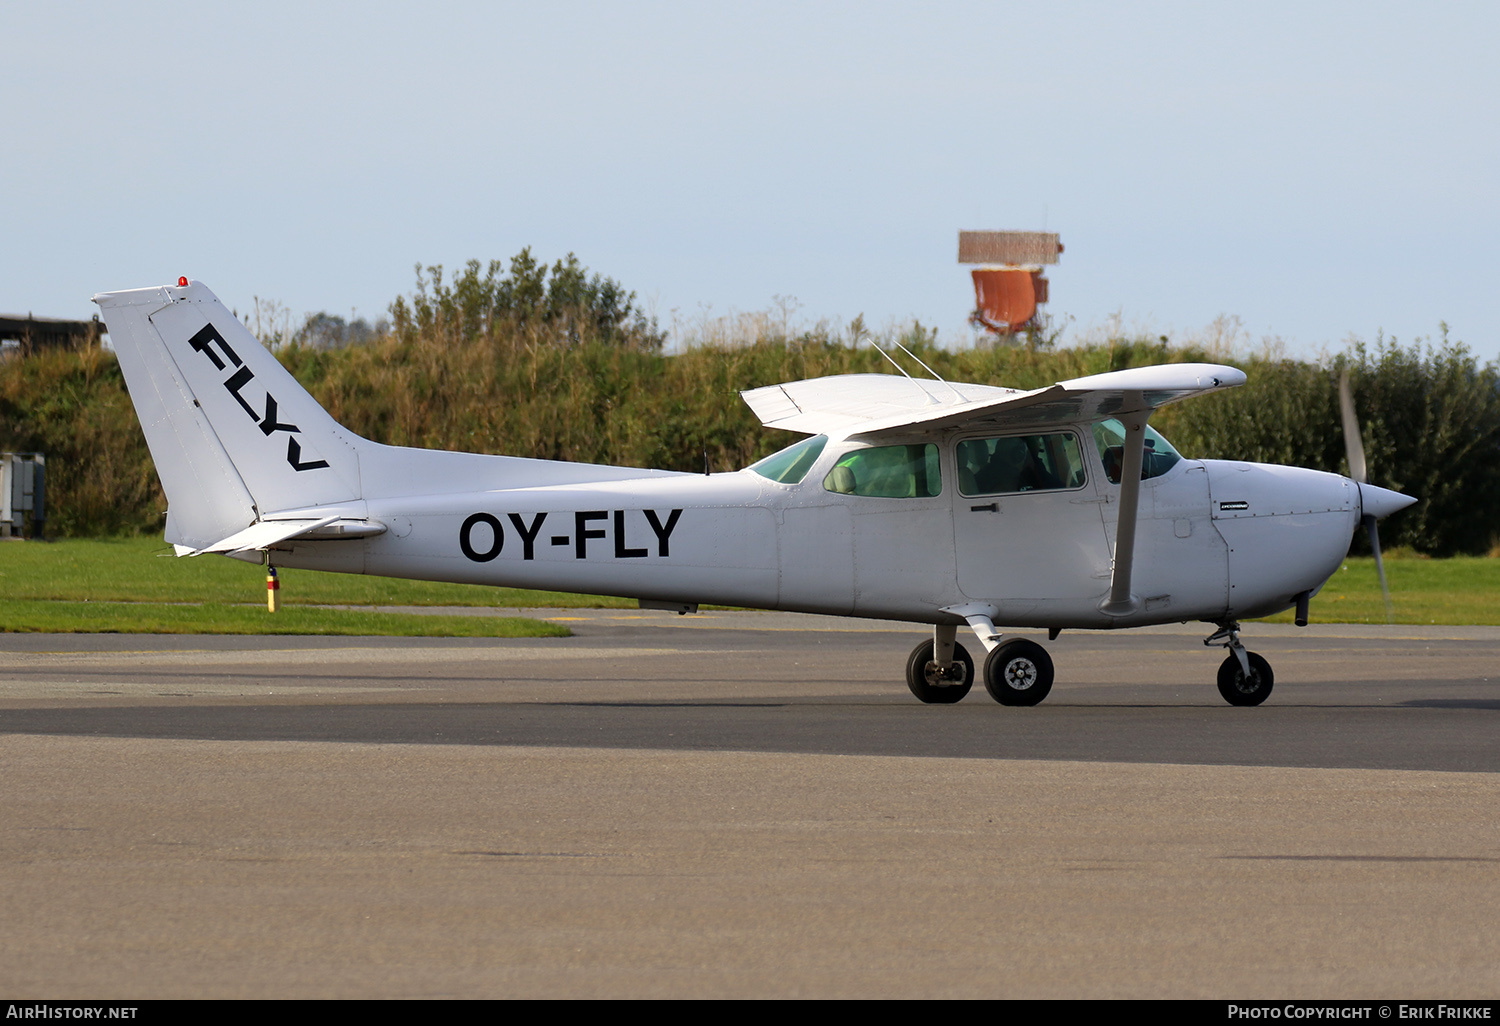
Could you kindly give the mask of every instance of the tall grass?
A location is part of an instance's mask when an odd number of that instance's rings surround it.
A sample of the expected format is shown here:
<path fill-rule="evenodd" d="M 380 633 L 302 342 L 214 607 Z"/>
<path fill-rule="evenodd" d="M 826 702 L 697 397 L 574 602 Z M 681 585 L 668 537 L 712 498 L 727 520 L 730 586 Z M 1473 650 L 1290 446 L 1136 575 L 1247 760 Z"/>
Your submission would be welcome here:
<path fill-rule="evenodd" d="M 94 341 L 79 337 L 71 347 L 49 349 L 0 361 L 0 450 L 44 452 L 48 460 L 44 502 L 48 533 L 62 535 L 101 535 L 133 533 L 160 522 L 166 503 L 116 359 Z"/>

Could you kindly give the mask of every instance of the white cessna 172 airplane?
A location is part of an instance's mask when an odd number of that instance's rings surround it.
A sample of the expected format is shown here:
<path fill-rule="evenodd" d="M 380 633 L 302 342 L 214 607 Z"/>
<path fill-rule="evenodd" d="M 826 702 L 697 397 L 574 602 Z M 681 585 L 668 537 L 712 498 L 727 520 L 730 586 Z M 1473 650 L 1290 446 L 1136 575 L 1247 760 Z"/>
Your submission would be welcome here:
<path fill-rule="evenodd" d="M 213 552 L 284 567 L 632 596 L 644 607 L 693 611 L 702 603 L 891 619 L 933 625 L 907 662 L 907 685 L 923 703 L 956 703 L 970 690 L 976 666 L 955 635 L 966 624 L 987 652 L 982 679 L 1002 705 L 1035 705 L 1054 682 L 1052 662 L 1043 646 L 1023 638 L 1003 639 L 997 627 L 1106 629 L 1198 620 L 1217 625 L 1206 642 L 1229 649 L 1216 683 L 1232 705 L 1259 705 L 1273 689 L 1271 666 L 1239 642 L 1239 621 L 1296 606 L 1298 624 L 1306 623 L 1308 602 L 1341 563 L 1354 530 L 1416 501 L 1393 491 L 1310 469 L 1183 458 L 1146 421 L 1166 403 L 1244 383 L 1244 372 L 1222 365 L 1174 364 L 1095 375 L 1032 391 L 874 374 L 844 375 L 755 388 L 742 395 L 764 424 L 810 436 L 742 471 L 704 475 L 387 446 L 359 437 L 337 424 L 205 286 L 182 277 L 176 285 L 96 295 L 169 502 L 164 536 L 181 556 Z"/>

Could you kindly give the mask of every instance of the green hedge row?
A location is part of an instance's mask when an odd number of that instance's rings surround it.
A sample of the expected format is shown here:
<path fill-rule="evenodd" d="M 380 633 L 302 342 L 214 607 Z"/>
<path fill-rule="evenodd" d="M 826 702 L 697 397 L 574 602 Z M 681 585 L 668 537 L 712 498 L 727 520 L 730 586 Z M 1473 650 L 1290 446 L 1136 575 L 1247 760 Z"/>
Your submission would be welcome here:
<path fill-rule="evenodd" d="M 1419 503 L 1382 524 L 1382 544 L 1407 546 L 1430 555 L 1489 552 L 1500 538 L 1500 378 L 1494 365 L 1481 365 L 1463 345 L 1449 341 L 1445 328 L 1437 343 L 1403 347 L 1382 338 L 1372 348 L 1357 344 L 1327 367 L 1296 361 L 1251 361 L 1243 365 L 1251 380 L 1244 387 L 1170 408 L 1172 439 L 1191 454 L 1305 466 L 1348 474 L 1338 403 L 1338 377 L 1349 369 L 1371 482 L 1417 497 Z"/>
<path fill-rule="evenodd" d="M 827 374 L 891 370 L 880 353 L 819 331 L 737 347 L 691 347 L 676 357 L 660 354 L 656 337 L 613 284 L 587 280 L 573 264 L 561 264 L 552 276 L 595 306 L 524 317 L 492 270 L 456 317 L 440 293 L 405 301 L 394 331 L 368 344 L 328 350 L 290 344 L 277 352 L 287 367 L 341 422 L 364 436 L 394 444 L 696 471 L 738 468 L 791 442 L 794 436 L 762 429 L 736 392 L 765 384 Z M 1187 455 L 1290 464 L 1347 473 L 1337 400 L 1337 375 L 1349 367 L 1373 482 L 1417 495 L 1419 503 L 1383 525 L 1384 542 L 1434 554 L 1490 552 L 1500 528 L 1500 379 L 1445 333 L 1435 342 L 1403 347 L 1386 340 L 1354 348 L 1329 365 L 1257 357 L 1238 362 L 1250 376 L 1246 386 L 1166 408 L 1152 422 Z M 61 536 L 159 532 L 165 504 L 113 355 L 82 345 L 0 362 L 0 447 L 48 453 L 48 531 Z M 1110 369 L 1209 358 L 1202 352 L 1139 339 L 1057 350 L 1004 348 L 945 352 L 919 332 L 910 339 L 920 357 L 947 379 L 1031 387 Z M 549 301 L 544 287 L 539 296 L 522 312 L 541 310 Z M 524 263 L 518 267 L 534 284 L 540 272 Z"/>

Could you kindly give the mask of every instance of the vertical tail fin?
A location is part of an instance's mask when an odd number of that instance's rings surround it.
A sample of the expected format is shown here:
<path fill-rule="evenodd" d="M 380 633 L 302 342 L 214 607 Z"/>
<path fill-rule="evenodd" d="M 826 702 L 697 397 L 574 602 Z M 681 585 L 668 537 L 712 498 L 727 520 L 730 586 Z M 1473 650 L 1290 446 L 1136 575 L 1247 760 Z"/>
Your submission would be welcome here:
<path fill-rule="evenodd" d="M 361 498 L 360 449 L 368 443 L 339 426 L 205 286 L 193 281 L 177 287 L 157 287 L 96 295 L 169 503 L 166 540 L 198 550 L 240 531 L 270 512 L 353 501 Z"/>

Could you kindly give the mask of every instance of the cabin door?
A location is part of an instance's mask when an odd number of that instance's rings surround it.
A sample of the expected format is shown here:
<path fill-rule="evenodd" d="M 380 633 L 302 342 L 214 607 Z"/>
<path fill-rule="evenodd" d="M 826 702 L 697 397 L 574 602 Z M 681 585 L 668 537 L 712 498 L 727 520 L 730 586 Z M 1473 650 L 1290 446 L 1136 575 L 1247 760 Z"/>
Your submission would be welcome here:
<path fill-rule="evenodd" d="M 959 588 L 967 598 L 999 604 L 1002 618 L 1042 605 L 1055 606 L 1061 601 L 1096 601 L 1108 590 L 1112 560 L 1100 508 L 1105 499 L 1097 487 L 1095 465 L 1086 458 L 1082 435 L 1077 429 L 1042 433 L 962 438 L 954 446 L 957 483 L 953 514 Z"/>

